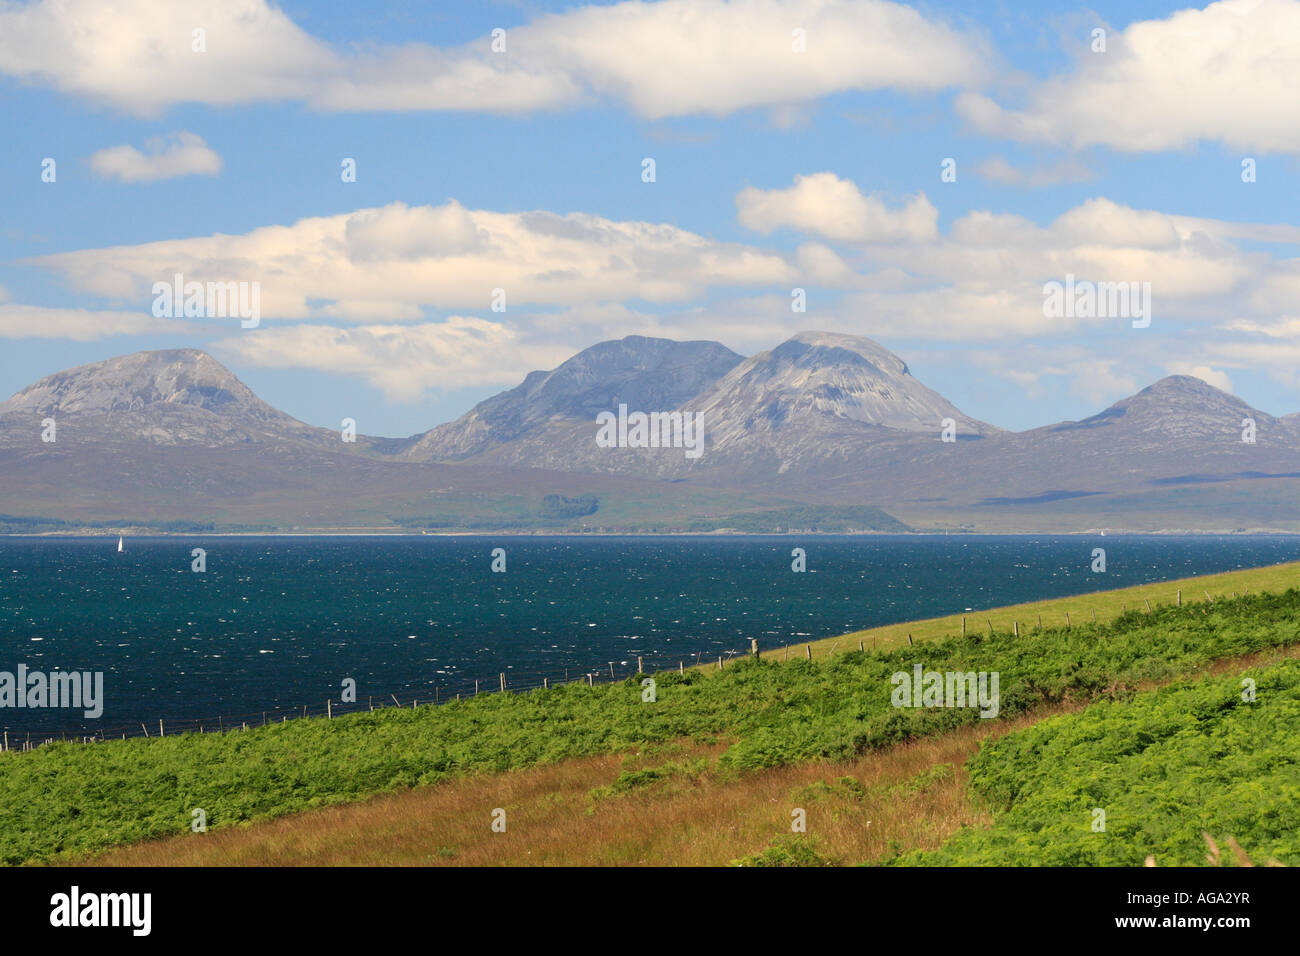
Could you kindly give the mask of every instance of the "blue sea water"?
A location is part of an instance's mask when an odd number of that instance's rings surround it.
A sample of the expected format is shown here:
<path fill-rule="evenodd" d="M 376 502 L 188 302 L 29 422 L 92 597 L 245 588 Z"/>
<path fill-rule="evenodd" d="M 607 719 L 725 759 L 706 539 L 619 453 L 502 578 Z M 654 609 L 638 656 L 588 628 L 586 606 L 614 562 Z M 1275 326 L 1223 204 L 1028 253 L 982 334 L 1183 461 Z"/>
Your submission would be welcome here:
<path fill-rule="evenodd" d="M 0 537 L 0 671 L 103 671 L 105 707 L 97 721 L 69 709 L 0 709 L 0 726 L 13 734 L 108 733 L 171 721 L 272 717 L 338 700 L 343 679 L 356 680 L 358 706 L 435 698 L 497 689 L 503 671 L 511 688 L 613 672 L 619 679 L 634 672 L 637 656 L 661 668 L 747 649 L 752 637 L 768 648 L 904 620 L 1300 559 L 1300 538 L 1283 536 L 982 536 L 496 537 L 165 537 L 128 539 L 121 554 L 114 538 L 54 539 Z M 1106 548 L 1107 572 L 1090 571 L 1092 548 Z M 807 573 L 790 570 L 795 546 L 807 550 Z M 491 551 L 506 549 L 506 573 L 493 573 Z M 194 547 L 206 549 L 206 572 L 191 571 Z"/>

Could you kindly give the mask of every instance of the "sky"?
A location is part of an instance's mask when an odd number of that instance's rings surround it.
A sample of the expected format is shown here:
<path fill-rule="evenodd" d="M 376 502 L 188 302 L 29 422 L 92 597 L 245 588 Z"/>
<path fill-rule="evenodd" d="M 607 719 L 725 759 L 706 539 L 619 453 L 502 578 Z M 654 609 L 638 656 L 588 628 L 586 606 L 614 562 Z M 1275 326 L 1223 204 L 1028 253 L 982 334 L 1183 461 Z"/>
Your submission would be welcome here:
<path fill-rule="evenodd" d="M 714 340 L 748 356 L 810 329 L 867 336 L 899 354 L 915 376 L 972 416 L 1012 430 L 1086 417 L 1169 374 L 1194 374 L 1273 415 L 1300 411 L 1300 0 L 1227 0 L 1200 8 L 1157 3 L 890 3 L 877 0 L 672 0 L 582 5 L 552 3 L 297 3 L 118 0 L 0 1 L 0 395 L 59 370 L 145 349 L 204 348 L 274 406 L 324 428 L 352 417 L 363 434 L 403 436 L 423 431 L 597 342 L 632 334 Z M 1122 315 L 1048 314 L 1045 283 L 1149 282 L 1149 325 Z M 235 314 L 161 315 L 157 284 L 183 282 L 257 284 L 257 325 Z"/>

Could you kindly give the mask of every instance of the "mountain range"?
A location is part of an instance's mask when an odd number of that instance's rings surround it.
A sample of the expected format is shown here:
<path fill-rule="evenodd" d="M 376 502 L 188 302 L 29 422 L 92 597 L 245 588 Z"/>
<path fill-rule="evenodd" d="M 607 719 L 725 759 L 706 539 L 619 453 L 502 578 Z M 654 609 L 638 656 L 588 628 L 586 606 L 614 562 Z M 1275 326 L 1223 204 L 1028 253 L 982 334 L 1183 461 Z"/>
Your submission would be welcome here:
<path fill-rule="evenodd" d="M 1300 415 L 1271 416 L 1193 376 L 1170 376 L 1084 420 L 1011 433 L 972 418 L 914 377 L 903 360 L 869 338 L 807 331 L 748 359 L 713 341 L 682 342 L 637 336 L 592 345 L 552 370 L 532 372 L 516 387 L 491 397 L 456 420 L 404 439 L 355 436 L 305 424 L 265 403 L 213 357 L 194 349 L 134 353 L 49 375 L 0 404 L 0 531 L 64 531 L 107 528 L 182 530 L 640 530 L 1011 531 L 1300 531 Z M 598 416 L 620 413 L 646 413 L 668 447 L 636 447 L 636 428 L 622 428 L 616 448 L 597 441 Z M 696 457 L 668 438 L 699 422 L 703 443 Z M 1254 442 L 1242 440 L 1252 421 Z"/>

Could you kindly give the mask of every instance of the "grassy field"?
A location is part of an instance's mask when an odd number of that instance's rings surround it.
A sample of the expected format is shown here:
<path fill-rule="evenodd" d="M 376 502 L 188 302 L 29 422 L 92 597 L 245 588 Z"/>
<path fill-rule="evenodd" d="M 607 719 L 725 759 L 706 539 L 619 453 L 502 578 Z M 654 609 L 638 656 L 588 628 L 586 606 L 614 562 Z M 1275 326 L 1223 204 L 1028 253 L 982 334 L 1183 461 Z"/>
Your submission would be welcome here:
<path fill-rule="evenodd" d="M 229 733 L 44 746 L 29 753 L 0 753 L 0 859 L 12 863 L 64 860 L 115 846 L 189 832 L 192 809 L 203 808 L 214 844 L 223 831 L 304 811 L 379 798 L 415 800 L 405 792 L 472 778 L 489 786 L 513 773 L 522 781 L 570 772 L 589 784 L 615 760 L 629 760 L 610 781 L 570 787 L 571 795 L 599 789 L 610 808 L 631 795 L 716 786 L 719 804 L 741 799 L 770 772 L 817 777 L 828 763 L 873 760 L 899 744 L 942 735 L 967 744 L 1045 709 L 1123 696 L 1139 685 L 1199 674 L 1215 663 L 1300 644 L 1300 590 L 1269 594 L 1292 584 L 1300 568 L 1287 565 L 1001 609 L 979 615 L 986 623 L 960 637 L 960 616 L 885 628 L 811 645 L 815 659 L 737 661 L 722 669 L 657 674 L 657 699 L 646 701 L 639 681 L 494 695 L 413 710 L 357 714 L 331 720 L 303 720 Z M 918 664 L 934 669 L 1001 673 L 1000 718 L 981 721 L 974 709 L 897 709 L 890 704 L 890 675 Z M 881 846 L 856 847 L 831 840 L 825 851 L 835 860 L 876 859 Z M 961 783 L 963 761 L 953 759 L 948 773 L 927 779 L 917 798 Z M 680 747 L 682 758 L 641 765 L 642 756 Z M 894 853 L 927 844 L 891 837 Z M 897 792 L 869 812 L 883 819 Z M 983 819 L 983 812 L 965 808 L 963 820 Z"/>
<path fill-rule="evenodd" d="M 995 819 L 986 799 L 969 789 L 967 763 L 989 744 L 1050 724 L 1052 718 L 1081 712 L 1083 703 L 1044 704 L 1010 721 L 980 721 L 939 736 L 912 740 L 841 761 L 811 761 L 739 775 L 718 767 L 727 744 L 669 743 L 498 774 L 484 774 L 200 835 L 187 833 L 75 858 L 71 862 L 105 866 L 412 865 L 718 865 L 767 862 L 808 865 L 896 862 L 903 853 L 922 851 L 911 863 L 940 863 L 937 852 L 952 838 L 976 834 Z M 1276 662 L 1300 657 L 1300 645 L 1219 661 L 1204 676 L 1248 673 Z M 791 833 L 792 809 L 806 810 L 806 833 Z M 492 831 L 492 810 L 506 810 L 506 832 Z M 1091 804 L 1067 820 L 1090 822 Z M 1216 832 L 1230 834 L 1226 817 Z M 1197 818 L 1197 826 L 1220 822 Z"/>
<path fill-rule="evenodd" d="M 1176 602 L 1181 589 L 1183 602 L 1206 601 L 1206 593 L 1216 598 L 1230 597 L 1236 594 L 1265 591 L 1279 593 L 1300 585 L 1300 561 L 1271 566 L 1192 577 L 1165 582 L 969 612 L 964 615 L 968 632 L 989 631 L 989 622 L 998 631 L 1012 630 L 1015 621 L 1023 628 L 1037 625 L 1040 619 L 1044 627 L 1064 626 L 1068 619 L 1072 625 L 1112 620 L 1128 610 Z M 764 658 L 777 660 L 803 655 L 808 647 L 813 658 L 823 657 L 837 650 L 857 649 L 859 642 L 868 650 L 874 647 L 885 650 L 907 645 L 909 633 L 916 642 L 940 640 L 961 633 L 963 614 L 955 614 L 874 628 L 783 649 L 762 651 Z"/>
<path fill-rule="evenodd" d="M 292 813 L 485 773 L 498 773 L 679 743 L 692 747 L 724 745 L 713 761 L 723 778 L 816 760 L 844 761 L 909 740 L 983 723 L 973 709 L 898 709 L 890 704 L 890 675 L 919 663 L 930 669 L 1001 673 L 1001 720 L 1014 719 L 1045 705 L 1120 695 L 1139 683 L 1198 673 L 1215 661 L 1300 643 L 1300 590 L 1268 596 L 1253 589 L 1247 598 L 1154 607 L 1072 627 L 1022 627 L 1018 638 L 1005 630 L 862 653 L 855 650 L 813 660 L 736 662 L 722 670 L 657 674 L 657 700 L 646 702 L 637 679 L 592 688 L 576 685 L 521 694 L 497 694 L 415 710 L 357 714 L 331 721 L 303 720 L 241 732 L 51 746 L 0 756 L 0 856 L 9 863 L 50 860 L 189 830 L 192 809 L 202 808 L 213 831 Z M 663 773 L 630 774 L 611 783 L 616 792 L 658 782 Z M 695 772 L 688 766 L 667 775 L 685 778 Z"/>
<path fill-rule="evenodd" d="M 962 829 L 939 850 L 914 852 L 897 861 L 909 865 L 981 865 L 1140 866 L 1149 855 L 1164 865 L 1193 865 L 1205 861 L 1205 831 L 1230 834 L 1254 859 L 1300 865 L 1300 661 L 1291 660 L 1225 677 L 1182 683 L 1120 701 L 1098 701 L 1082 712 L 1058 717 L 991 743 L 970 760 L 970 791 L 995 816 L 991 827 Z"/>

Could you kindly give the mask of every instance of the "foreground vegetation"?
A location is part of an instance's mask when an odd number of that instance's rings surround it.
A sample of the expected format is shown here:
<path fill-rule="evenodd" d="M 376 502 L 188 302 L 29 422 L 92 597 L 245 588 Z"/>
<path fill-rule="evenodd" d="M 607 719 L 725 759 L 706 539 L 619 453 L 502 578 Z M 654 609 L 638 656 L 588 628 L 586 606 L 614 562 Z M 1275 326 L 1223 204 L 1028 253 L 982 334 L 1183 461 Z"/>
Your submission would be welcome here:
<path fill-rule="evenodd" d="M 415 710 L 392 710 L 328 720 L 302 720 L 240 732 L 46 746 L 32 752 L 0 754 L 0 859 L 10 863 L 45 860 L 189 830 L 192 810 L 202 808 L 212 829 L 437 782 L 475 771 L 499 773 L 572 758 L 624 752 L 680 741 L 719 748 L 715 768 L 724 777 L 818 759 L 847 760 L 873 749 L 984 722 L 974 709 L 899 709 L 890 704 L 891 675 L 920 663 L 925 669 L 1000 672 L 1000 720 L 1049 704 L 1124 695 L 1132 685 L 1197 672 L 1213 661 L 1300 642 L 1300 590 L 1279 595 L 1255 594 L 1236 600 L 1160 607 L 1092 625 L 982 633 L 886 652 L 853 652 L 817 660 L 737 662 L 722 672 L 659 673 L 654 701 L 645 701 L 639 680 L 595 687 L 573 685 L 522 694 L 497 694 Z"/>
<path fill-rule="evenodd" d="M 994 812 L 992 827 L 962 830 L 939 850 L 905 855 L 898 862 L 915 865 L 1142 865 L 1148 855 L 1162 865 L 1194 865 L 1206 860 L 1206 831 L 1231 835 L 1255 859 L 1300 865 L 1300 662 L 1293 660 L 1262 669 L 1160 689 L 1123 701 L 1100 701 L 1081 712 L 1050 719 L 986 745 L 969 764 L 971 791 Z"/>
<path fill-rule="evenodd" d="M 999 631 L 1011 631 L 1017 622 L 1023 628 L 1042 624 L 1048 627 L 1110 621 L 1131 610 L 1143 610 L 1163 604 L 1176 604 L 1181 590 L 1183 601 L 1203 601 L 1208 593 L 1215 599 L 1262 591 L 1281 593 L 1300 584 L 1300 561 L 1257 568 L 1245 569 L 1075 595 L 882 626 L 835 637 L 812 641 L 806 648 L 813 658 L 856 647 L 860 641 L 867 648 L 890 649 L 908 644 L 909 637 L 917 643 L 944 639 L 961 631 L 964 617 L 968 630 L 988 630 L 989 625 Z M 788 656 L 784 649 L 764 651 L 764 658 L 780 660 Z M 794 650 L 803 654 L 804 644 Z"/>
<path fill-rule="evenodd" d="M 739 775 L 718 765 L 727 745 L 678 742 L 643 746 L 622 754 L 583 758 L 498 774 L 471 775 L 436 786 L 413 788 L 354 803 L 312 810 L 198 836 L 189 834 L 130 845 L 73 860 L 81 863 L 136 866 L 366 865 L 688 865 L 820 866 L 891 861 L 904 852 L 937 850 L 952 836 L 993 822 L 986 801 L 968 788 L 967 764 L 981 746 L 1058 714 L 1079 712 L 1082 703 L 1044 705 L 1011 720 L 982 720 L 947 733 L 867 752 L 847 761 L 808 761 Z M 1218 662 L 1211 673 L 1239 675 L 1300 654 L 1300 645 Z M 1231 831 L 1218 831 L 1224 864 L 1239 861 Z M 1190 800 L 1184 808 L 1211 827 L 1222 822 Z M 493 809 L 504 808 L 510 824 L 504 833 L 490 828 Z M 792 809 L 806 812 L 806 833 L 792 833 Z"/>

